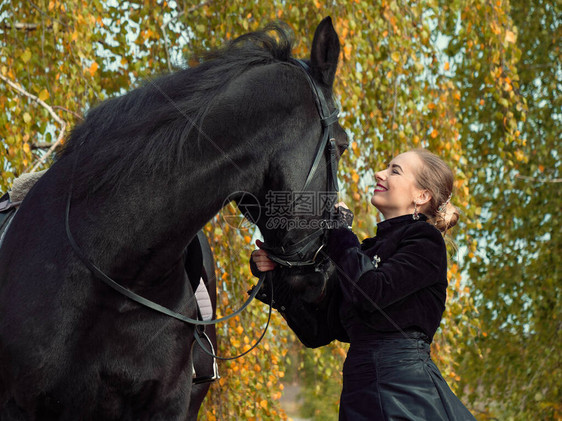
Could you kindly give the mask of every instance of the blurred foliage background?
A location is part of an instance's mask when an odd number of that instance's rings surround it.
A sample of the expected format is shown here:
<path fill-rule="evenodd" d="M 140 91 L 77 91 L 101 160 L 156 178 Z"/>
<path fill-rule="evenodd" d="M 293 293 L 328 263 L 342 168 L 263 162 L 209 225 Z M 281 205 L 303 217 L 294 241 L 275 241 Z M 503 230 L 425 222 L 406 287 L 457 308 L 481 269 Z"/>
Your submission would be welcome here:
<path fill-rule="evenodd" d="M 197 55 L 279 18 L 289 24 L 296 37 L 294 56 L 307 58 L 315 27 L 324 16 L 331 15 L 343 48 L 334 90 L 343 110 L 341 122 L 353 140 L 339 167 L 343 198 L 356 214 L 355 229 L 361 239 L 373 235 L 378 217 L 369 204 L 374 173 L 398 153 L 421 145 L 442 156 L 455 170 L 457 181 L 453 203 L 462 209 L 462 222 L 454 232 L 455 245 L 450 248 L 448 307 L 433 345 L 434 357 L 445 378 L 478 419 L 526 420 L 531 419 L 551 420 L 562 419 L 561 302 L 560 182 L 562 108 L 561 2 L 541 0 L 416 0 L 334 1 L 272 0 L 190 1 L 12 0 L 0 2 L 0 140 L 1 190 L 6 192 L 17 175 L 49 167 L 54 152 L 88 109 L 107 98 L 125 93 L 149 77 L 197 64 Z M 222 379 L 213 385 L 199 416 L 203 420 L 258 419 L 287 419 L 279 401 L 284 382 L 298 382 L 301 388 L 302 416 L 320 420 L 336 419 L 346 345 L 337 343 L 315 350 L 304 349 L 276 313 L 263 345 L 243 359 L 220 364 Z M 247 265 L 256 229 L 243 223 L 237 229 L 224 221 L 233 216 L 227 208 L 205 227 L 217 259 L 219 280 L 219 316 L 240 305 L 253 282 Z M 266 307 L 256 302 L 245 314 L 219 327 L 219 354 L 228 355 L 248 348 L 258 336 L 266 320 Z"/>

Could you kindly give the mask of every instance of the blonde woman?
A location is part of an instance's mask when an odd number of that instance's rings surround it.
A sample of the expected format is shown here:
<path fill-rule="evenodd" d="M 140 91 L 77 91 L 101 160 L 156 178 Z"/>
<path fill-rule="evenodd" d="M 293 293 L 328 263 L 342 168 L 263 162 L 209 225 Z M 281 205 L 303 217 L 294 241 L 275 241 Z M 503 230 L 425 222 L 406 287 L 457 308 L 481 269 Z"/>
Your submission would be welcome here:
<path fill-rule="evenodd" d="M 451 203 L 454 181 L 453 171 L 438 157 L 422 148 L 397 155 L 385 169 L 376 173 L 376 183 L 371 202 L 385 218 L 377 225 L 376 236 L 360 242 L 350 229 L 340 227 L 331 234 L 327 252 L 338 268 L 338 281 L 313 309 L 288 292 L 289 285 L 275 284 L 276 308 L 284 308 L 282 313 L 302 341 L 309 346 L 318 346 L 337 339 L 351 342 L 343 370 L 343 387 L 340 403 L 339 419 L 343 421 L 378 420 L 475 420 L 470 413 L 453 393 L 430 357 L 430 345 L 441 320 L 445 306 L 447 283 L 447 256 L 443 233 L 456 224 L 460 213 Z M 263 250 L 255 250 L 251 260 L 254 273 L 275 269 L 275 265 Z M 312 316 L 321 328 L 301 322 Z M 316 332 L 318 337 L 312 339 L 307 331 Z"/>

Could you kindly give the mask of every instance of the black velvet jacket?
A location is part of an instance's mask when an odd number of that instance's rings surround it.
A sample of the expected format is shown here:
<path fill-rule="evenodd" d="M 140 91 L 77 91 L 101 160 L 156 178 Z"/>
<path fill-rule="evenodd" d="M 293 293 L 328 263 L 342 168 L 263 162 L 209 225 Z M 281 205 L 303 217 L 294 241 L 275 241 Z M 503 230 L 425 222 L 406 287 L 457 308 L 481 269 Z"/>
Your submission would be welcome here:
<path fill-rule="evenodd" d="M 314 347 L 325 345 L 335 339 L 348 342 L 378 336 L 383 332 L 396 332 L 400 330 L 418 330 L 432 338 L 439 325 L 445 305 L 447 282 L 447 270 L 446 249 L 442 235 L 436 228 L 425 222 L 427 218 L 423 214 L 416 222 L 410 214 L 379 222 L 376 237 L 365 239 L 361 245 L 355 235 L 347 228 L 334 231 L 327 251 L 338 267 L 338 276 L 329 280 L 324 298 L 316 304 L 305 303 L 292 293 L 287 285 L 274 283 L 274 308 L 278 309 L 304 345 Z M 269 291 L 264 291 L 257 296 L 261 301 L 268 302 Z M 253 265 L 253 274 L 259 274 Z"/>
<path fill-rule="evenodd" d="M 445 306 L 447 283 L 447 268 L 446 247 L 441 233 L 433 226 L 424 221 L 428 219 L 422 214 L 416 222 L 410 214 L 386 220 L 378 224 L 376 236 L 363 241 L 360 247 L 351 247 L 337 255 L 333 256 L 340 269 L 339 274 L 339 282 L 343 295 L 340 311 L 341 321 L 352 342 L 380 332 L 394 332 L 401 330 L 418 330 L 432 338 L 440 323 Z M 342 242 L 350 241 L 343 238 L 353 235 L 339 230 Z"/>

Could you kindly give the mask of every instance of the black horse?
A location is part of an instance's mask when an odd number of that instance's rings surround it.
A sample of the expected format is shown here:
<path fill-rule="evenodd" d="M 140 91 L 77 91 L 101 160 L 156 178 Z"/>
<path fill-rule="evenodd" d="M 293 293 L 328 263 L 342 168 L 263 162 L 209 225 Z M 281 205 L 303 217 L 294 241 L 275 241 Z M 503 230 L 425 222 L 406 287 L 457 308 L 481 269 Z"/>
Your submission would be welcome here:
<path fill-rule="evenodd" d="M 291 58 L 291 40 L 283 26 L 273 26 L 265 30 L 245 35 L 207 57 L 199 66 L 158 78 L 121 97 L 110 99 L 90 111 L 85 121 L 75 129 L 56 162 L 28 193 L 7 232 L 0 250 L 0 420 L 186 420 L 192 386 L 191 346 L 194 340 L 194 327 L 146 308 L 108 288 L 84 263 L 90 261 L 128 290 L 192 318 L 196 316 L 195 297 L 184 268 L 185 249 L 202 226 L 237 192 L 248 192 L 264 205 L 269 191 L 299 191 L 308 175 L 323 129 L 318 114 L 317 101 L 304 72 Z M 339 53 L 339 40 L 328 17 L 315 30 L 308 71 L 333 111 L 332 89 Z M 267 244 L 292 246 L 308 236 L 313 229 L 268 228 L 264 215 L 256 220 Z M 329 162 L 321 160 L 307 190 L 326 191 Z M 345 149 L 347 138 L 337 122 L 332 128 L 339 154 Z M 294 281 L 323 275 L 314 273 L 293 275 Z M 82 259 L 71 245 L 69 231 L 84 255 Z M 300 217 L 321 220 L 317 214 Z"/>

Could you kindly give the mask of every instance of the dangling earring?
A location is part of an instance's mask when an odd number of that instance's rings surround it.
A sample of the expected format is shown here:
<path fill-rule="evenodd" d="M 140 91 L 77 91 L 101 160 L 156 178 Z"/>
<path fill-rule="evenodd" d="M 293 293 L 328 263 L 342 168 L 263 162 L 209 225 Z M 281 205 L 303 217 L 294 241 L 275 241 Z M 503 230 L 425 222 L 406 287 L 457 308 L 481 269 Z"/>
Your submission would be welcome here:
<path fill-rule="evenodd" d="M 413 220 L 419 220 L 419 216 L 417 208 L 417 202 L 414 202 L 414 212 L 412 216 Z"/>

